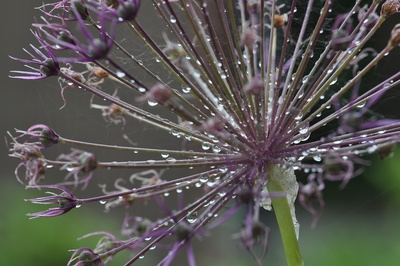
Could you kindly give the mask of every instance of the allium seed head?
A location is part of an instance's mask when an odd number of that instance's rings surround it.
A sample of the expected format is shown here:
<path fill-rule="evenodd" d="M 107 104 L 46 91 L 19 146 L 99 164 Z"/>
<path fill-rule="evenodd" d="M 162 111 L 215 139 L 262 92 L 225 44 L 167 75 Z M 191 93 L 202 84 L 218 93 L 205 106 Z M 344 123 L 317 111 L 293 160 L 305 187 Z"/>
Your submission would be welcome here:
<path fill-rule="evenodd" d="M 260 212 L 273 210 L 280 228 L 288 265 L 303 265 L 298 242 L 300 229 L 295 210 L 296 199 L 313 217 L 312 226 L 316 225 L 324 207 L 323 192 L 327 182 L 336 181 L 343 188 L 368 167 L 367 155 L 376 154 L 382 159 L 391 155 L 400 139 L 400 119 L 385 119 L 370 111 L 387 92 L 400 85 L 400 70 L 383 79 L 374 73 L 381 68 L 383 58 L 400 44 L 400 24 L 396 25 L 387 39 L 388 45 L 380 50 L 369 46 L 388 17 L 399 12 L 399 0 L 376 1 L 360 6 L 362 1 L 356 1 L 345 13 L 336 1 L 270 1 L 248 0 L 229 1 L 125 0 L 63 0 L 41 5 L 42 22 L 33 24 L 39 47 L 31 45 L 33 52 L 24 50 L 31 59 L 11 58 L 25 64 L 29 71 L 13 71 L 18 79 L 35 80 L 56 76 L 65 106 L 64 91 L 73 88 L 70 95 L 80 90 L 92 93 L 89 105 L 100 113 L 109 126 L 121 127 L 122 136 L 95 143 L 62 137 L 47 125 L 37 124 L 25 131 L 17 130 L 18 137 L 11 137 L 10 155 L 20 160 L 15 172 L 20 183 L 27 180 L 29 188 L 43 188 L 62 191 L 49 196 L 28 200 L 34 203 L 55 204 L 54 208 L 31 214 L 32 218 L 58 216 L 82 205 L 87 208 L 90 203 L 103 204 L 107 213 L 123 207 L 121 236 L 105 231 L 91 232 L 84 237 L 101 237 L 94 249 L 80 248 L 73 253 L 68 265 L 102 265 L 108 263 L 124 249 L 132 253 L 125 265 L 146 259 L 151 252 L 159 252 L 163 257 L 159 265 L 174 265 L 176 256 L 182 250 L 186 251 L 188 265 L 195 266 L 196 260 L 192 242 L 207 236 L 231 217 L 242 220 L 236 235 L 258 265 L 262 265 L 269 242 L 269 229 Z M 89 186 L 100 187 L 98 196 L 77 198 L 64 187 L 83 188 Z M 52 148 L 54 144 L 72 147 L 70 152 L 51 158 L 43 150 Z M 47 178 L 52 167 L 63 171 L 61 178 Z M 53 182 L 57 185 L 38 185 L 39 182 Z"/>

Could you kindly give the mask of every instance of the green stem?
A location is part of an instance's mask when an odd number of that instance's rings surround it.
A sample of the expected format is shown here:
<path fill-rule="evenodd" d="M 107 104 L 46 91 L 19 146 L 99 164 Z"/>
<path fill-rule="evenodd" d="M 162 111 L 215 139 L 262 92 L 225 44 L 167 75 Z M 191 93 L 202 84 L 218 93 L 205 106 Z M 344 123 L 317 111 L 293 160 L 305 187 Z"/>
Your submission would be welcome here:
<path fill-rule="evenodd" d="M 300 266 L 304 265 L 296 235 L 292 218 L 287 198 L 285 197 L 276 197 L 271 199 L 273 208 L 275 213 L 281 235 L 282 240 L 286 256 L 287 264 L 289 266 Z M 282 192 L 283 190 L 281 186 L 273 181 L 270 178 L 267 184 L 267 188 L 269 192 Z"/>

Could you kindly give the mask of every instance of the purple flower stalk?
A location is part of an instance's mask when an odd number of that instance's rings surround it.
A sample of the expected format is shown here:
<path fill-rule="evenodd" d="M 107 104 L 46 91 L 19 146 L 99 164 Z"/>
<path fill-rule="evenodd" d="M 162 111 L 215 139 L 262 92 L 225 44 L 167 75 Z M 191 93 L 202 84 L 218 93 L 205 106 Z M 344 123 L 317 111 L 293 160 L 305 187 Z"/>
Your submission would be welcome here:
<path fill-rule="evenodd" d="M 137 120 L 165 133 L 165 146 L 150 146 L 159 136 L 148 134 L 144 142 L 127 139 L 127 146 L 87 142 L 65 138 L 46 125 L 34 125 L 26 131 L 17 130 L 18 136 L 14 137 L 11 155 L 21 160 L 16 172 L 19 181 L 18 169 L 25 167 L 28 186 L 61 190 L 62 194 L 28 200 L 34 203 L 58 204 L 58 207 L 30 215 L 34 218 L 62 215 L 75 207 L 101 201 L 108 211 L 120 207 L 125 208 L 121 236 L 105 231 L 91 233 L 86 236 L 104 236 L 96 247 L 76 249 L 67 265 L 101 265 L 111 261 L 121 250 L 131 250 L 133 255 L 126 265 L 130 265 L 160 246 L 159 253 L 167 249 L 159 265 L 172 265 L 177 252 L 186 250 L 188 265 L 195 265 L 196 259 L 192 241 L 199 237 L 205 237 L 231 217 L 243 213 L 243 227 L 238 229 L 238 238 L 260 266 L 267 249 L 269 228 L 260 218 L 260 211 L 273 209 L 279 225 L 288 265 L 303 265 L 298 241 L 299 227 L 295 212 L 296 199 L 314 216 L 314 226 L 324 206 L 323 191 L 326 181 L 340 181 L 342 188 L 353 178 L 363 172 L 369 163 L 362 156 L 372 154 L 384 158 L 390 155 L 400 140 L 400 119 L 379 119 L 368 110 L 387 92 L 400 85 L 400 72 L 370 85 L 363 83 L 363 78 L 400 44 L 400 23 L 387 36 L 387 44 L 380 52 L 366 46 L 386 19 L 400 12 L 400 1 L 375 1 L 362 7 L 359 0 L 345 14 L 338 14 L 336 5 L 330 1 L 276 1 L 246 0 L 231 1 L 105 0 L 65 0 L 41 6 L 43 23 L 34 23 L 34 35 L 41 46 L 31 46 L 35 53 L 27 52 L 29 59 L 11 58 L 26 64 L 31 71 L 13 71 L 19 79 L 31 80 L 57 76 L 62 92 L 69 87 L 81 88 L 94 94 L 89 107 L 99 110 L 106 121 L 128 130 L 131 120 Z M 114 170 L 127 169 L 132 173 L 124 177 L 106 172 L 115 181 L 113 189 L 103 184 L 100 196 L 77 199 L 65 186 L 83 187 L 96 184 L 96 174 L 102 169 Z M 159 207 L 158 218 L 143 217 L 131 206 L 152 200 Z M 72 146 L 71 154 L 62 154 L 55 159 L 47 158 L 40 152 L 56 144 Z M 126 153 L 126 161 L 105 161 L 99 149 Z M 63 179 L 47 179 L 45 169 L 53 167 L 68 171 Z M 145 16 L 153 17 L 156 33 L 141 22 Z M 95 103 L 98 98 L 108 100 L 107 105 Z M 52 182 L 56 185 L 38 185 L 42 182 Z M 168 198 L 176 195 L 176 205 Z"/>

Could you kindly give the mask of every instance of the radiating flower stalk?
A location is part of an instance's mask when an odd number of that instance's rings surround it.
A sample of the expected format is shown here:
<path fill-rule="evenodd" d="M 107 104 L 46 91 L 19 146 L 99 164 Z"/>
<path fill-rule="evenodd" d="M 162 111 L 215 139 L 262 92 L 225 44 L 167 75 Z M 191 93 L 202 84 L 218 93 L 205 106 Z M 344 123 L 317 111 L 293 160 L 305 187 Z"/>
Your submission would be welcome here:
<path fill-rule="evenodd" d="M 380 118 L 369 110 L 387 92 L 400 84 L 400 72 L 371 84 L 362 82 L 400 42 L 400 23 L 387 33 L 387 46 L 378 52 L 367 45 L 388 17 L 400 13 L 400 1 L 356 1 L 351 9 L 340 15 L 333 1 L 278 1 L 240 0 L 236 1 L 174 0 L 65 0 L 41 5 L 41 17 L 34 22 L 32 33 L 40 44 L 25 50 L 29 59 L 10 57 L 25 64 L 29 71 L 12 71 L 12 78 L 35 80 L 55 77 L 60 85 L 63 107 L 68 103 L 64 91 L 77 88 L 93 93 L 89 106 L 99 110 L 106 121 L 127 130 L 132 120 L 137 120 L 163 132 L 167 141 L 165 146 L 150 147 L 153 136 L 149 133 L 142 145 L 140 139 L 127 139 L 126 146 L 80 141 L 61 136 L 47 125 L 37 124 L 25 131 L 17 130 L 12 139 L 11 156 L 21 159 L 16 171 L 17 179 L 28 187 L 61 192 L 30 200 L 34 203 L 53 204 L 57 207 L 28 215 L 32 218 L 59 216 L 77 207 L 88 208 L 90 203 L 101 202 L 107 209 L 125 207 L 121 237 L 106 231 L 91 233 L 84 237 L 102 236 L 96 247 L 76 249 L 67 265 L 102 265 L 111 261 L 121 250 L 131 250 L 133 255 L 126 265 L 134 263 L 154 249 L 166 253 L 159 265 L 171 265 L 179 250 L 186 250 L 188 265 L 195 265 L 194 239 L 205 236 L 241 210 L 243 222 L 238 234 L 243 245 L 255 259 L 256 264 L 261 265 L 268 245 L 268 227 L 260 218 L 261 209 L 273 210 L 278 222 L 288 265 L 303 265 L 298 241 L 299 227 L 295 213 L 295 199 L 318 220 L 324 205 L 322 194 L 326 181 L 340 181 L 343 187 L 369 164 L 362 156 L 375 153 L 384 158 L 391 154 L 400 138 L 400 120 Z M 117 178 L 110 171 L 106 171 L 115 186 L 100 185 L 99 197 L 77 198 L 72 191 L 96 184 L 96 174 L 102 170 L 129 169 L 132 175 Z M 152 201 L 160 208 L 159 217 L 143 217 L 138 211 L 141 201 Z M 54 145 L 71 146 L 71 152 L 50 160 L 42 152 Z M 99 150 L 124 153 L 126 161 L 104 161 Z M 50 167 L 67 171 L 65 177 L 59 180 L 45 176 Z M 151 17 L 155 27 L 142 22 L 147 17 Z M 145 11 L 143 5 L 151 6 L 153 11 Z M 177 201 L 170 199 L 176 193 Z"/>

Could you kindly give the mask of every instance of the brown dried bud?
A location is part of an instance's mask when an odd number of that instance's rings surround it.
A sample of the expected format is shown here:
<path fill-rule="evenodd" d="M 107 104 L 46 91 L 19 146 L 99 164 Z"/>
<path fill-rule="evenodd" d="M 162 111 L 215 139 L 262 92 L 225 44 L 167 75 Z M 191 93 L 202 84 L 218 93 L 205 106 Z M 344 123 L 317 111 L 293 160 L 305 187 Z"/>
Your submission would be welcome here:
<path fill-rule="evenodd" d="M 247 26 L 245 26 L 241 35 L 240 44 L 249 48 L 250 50 L 256 42 L 259 41 L 259 37 L 256 30 Z"/>
<path fill-rule="evenodd" d="M 144 95 L 138 98 L 138 101 L 143 101 L 147 100 L 152 107 L 158 103 L 162 103 L 163 104 L 167 102 L 171 97 L 173 93 L 172 89 L 165 85 L 160 83 L 157 83 L 148 90 Z"/>
<path fill-rule="evenodd" d="M 391 36 L 389 41 L 389 45 L 392 47 L 399 45 L 400 45 L 400 24 L 396 24 L 391 32 Z"/>
<path fill-rule="evenodd" d="M 261 94 L 262 91 L 263 93 L 264 87 L 264 82 L 262 79 L 255 77 L 251 79 L 250 79 L 248 83 L 243 87 L 243 89 L 246 93 L 250 93 L 257 96 Z"/>
<path fill-rule="evenodd" d="M 381 9 L 381 13 L 380 11 L 382 17 L 386 18 L 396 13 L 400 12 L 400 2 L 397 0 L 388 0 L 384 3 L 383 4 Z"/>
<path fill-rule="evenodd" d="M 100 67 L 93 67 L 91 70 L 92 73 L 98 78 L 107 78 L 109 75 L 109 73 L 102 68 Z"/>
<path fill-rule="evenodd" d="M 61 72 L 75 81 L 81 83 L 85 83 L 86 81 L 86 80 L 83 75 L 79 72 L 72 70 L 68 68 L 63 68 L 62 67 Z"/>
<path fill-rule="evenodd" d="M 273 23 L 274 27 L 278 28 L 283 26 L 286 22 L 287 21 L 287 17 L 285 15 L 281 15 L 275 14 L 273 19 Z"/>
<path fill-rule="evenodd" d="M 376 153 L 379 157 L 382 160 L 392 156 L 394 153 L 396 146 L 394 143 L 390 143 L 388 144 L 384 144 L 379 147 L 378 148 L 376 152 Z"/>

